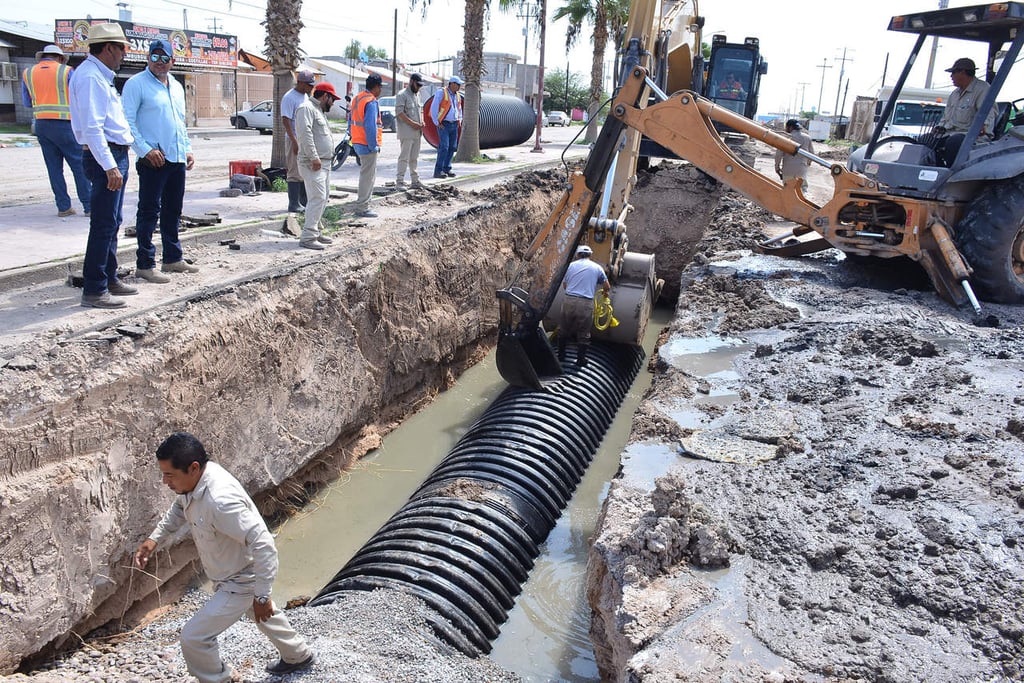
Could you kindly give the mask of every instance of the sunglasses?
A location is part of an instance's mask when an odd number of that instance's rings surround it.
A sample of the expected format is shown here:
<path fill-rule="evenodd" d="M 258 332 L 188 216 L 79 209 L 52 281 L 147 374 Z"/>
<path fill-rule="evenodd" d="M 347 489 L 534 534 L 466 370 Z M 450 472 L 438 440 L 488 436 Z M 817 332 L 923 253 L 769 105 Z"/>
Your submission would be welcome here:
<path fill-rule="evenodd" d="M 165 64 L 169 63 L 173 59 L 169 56 L 165 55 L 151 54 L 149 57 L 149 61 L 153 63 L 159 62 Z"/>

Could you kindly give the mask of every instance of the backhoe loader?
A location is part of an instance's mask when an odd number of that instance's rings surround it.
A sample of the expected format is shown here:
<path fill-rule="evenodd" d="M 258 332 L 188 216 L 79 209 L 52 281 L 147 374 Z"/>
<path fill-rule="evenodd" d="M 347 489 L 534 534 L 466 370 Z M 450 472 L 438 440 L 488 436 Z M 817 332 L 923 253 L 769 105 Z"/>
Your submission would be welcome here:
<path fill-rule="evenodd" d="M 986 110 L 993 106 L 1024 41 L 1024 2 L 977 5 L 891 17 L 889 29 L 919 36 L 895 89 L 902 88 L 927 37 L 934 36 L 980 42 L 988 48 L 985 75 L 992 86 L 951 165 L 938 167 L 927 152 L 927 141 L 910 138 L 880 139 L 880 127 L 862 152 L 852 156 L 848 169 L 800 149 L 796 142 L 705 98 L 685 85 L 668 95 L 650 75 L 650 48 L 664 27 L 658 0 L 634 0 L 622 50 L 620 83 L 607 118 L 582 172 L 575 171 L 548 221 L 527 249 L 524 263 L 507 287 L 499 291 L 498 371 L 512 385 L 541 388 L 543 377 L 561 374 L 561 367 L 544 330 L 544 319 L 556 325 L 560 283 L 578 244 L 588 244 L 609 273 L 618 326 L 594 336 L 621 343 L 640 343 L 661 283 L 655 279 L 654 256 L 629 252 L 625 221 L 637 158 L 639 136 L 644 135 L 762 207 L 797 224 L 793 232 L 762 244 L 763 252 L 790 256 L 834 247 L 846 253 L 886 258 L 908 257 L 922 265 L 939 295 L 956 305 L 968 304 L 981 312 L 974 288 L 989 301 L 1024 303 L 1024 122 L 1014 107 L 1004 114 L 992 140 L 981 139 Z M 787 154 L 797 154 L 828 169 L 834 188 L 832 199 L 820 207 L 803 196 L 800 178 L 781 183 L 745 164 L 719 136 L 715 125 L 735 130 Z M 696 2 L 672 5 L 676 25 L 686 25 L 690 39 L 678 43 L 693 56 L 699 53 L 701 20 L 696 13 Z"/>

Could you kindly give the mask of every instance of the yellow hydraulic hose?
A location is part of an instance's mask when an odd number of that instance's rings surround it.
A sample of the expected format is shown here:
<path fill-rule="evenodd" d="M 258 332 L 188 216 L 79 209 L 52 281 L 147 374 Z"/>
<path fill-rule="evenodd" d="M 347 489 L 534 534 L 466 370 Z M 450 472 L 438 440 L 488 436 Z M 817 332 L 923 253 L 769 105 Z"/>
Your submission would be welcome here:
<path fill-rule="evenodd" d="M 595 328 L 601 331 L 618 326 L 620 322 L 613 316 L 613 308 L 608 294 L 602 290 L 595 296 L 594 317 L 594 324 Z"/>

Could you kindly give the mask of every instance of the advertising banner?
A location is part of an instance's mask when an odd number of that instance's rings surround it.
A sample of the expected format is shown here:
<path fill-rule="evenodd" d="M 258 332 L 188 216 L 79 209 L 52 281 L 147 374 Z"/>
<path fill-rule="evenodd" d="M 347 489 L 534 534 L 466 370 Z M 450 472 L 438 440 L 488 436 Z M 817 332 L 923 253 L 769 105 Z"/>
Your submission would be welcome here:
<path fill-rule="evenodd" d="M 178 66 L 205 67 L 224 69 L 235 69 L 238 64 L 237 36 L 182 29 L 171 29 L 146 25 L 134 22 L 117 21 L 106 19 L 56 19 L 55 24 L 55 42 L 66 53 L 83 55 L 88 54 L 87 42 L 90 25 L 110 22 L 120 24 L 130 45 L 125 58 L 127 64 L 145 65 L 148 54 L 148 47 L 151 40 L 160 38 L 168 41 L 173 46 L 175 62 Z"/>

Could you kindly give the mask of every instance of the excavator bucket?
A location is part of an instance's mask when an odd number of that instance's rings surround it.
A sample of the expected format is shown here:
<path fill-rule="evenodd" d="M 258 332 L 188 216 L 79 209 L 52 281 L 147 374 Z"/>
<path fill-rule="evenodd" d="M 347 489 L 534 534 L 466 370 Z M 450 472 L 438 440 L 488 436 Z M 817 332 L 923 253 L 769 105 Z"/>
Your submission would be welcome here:
<path fill-rule="evenodd" d="M 562 371 L 561 366 L 553 349 L 541 325 L 529 332 L 523 332 L 506 334 L 499 337 L 496 353 L 496 366 L 503 379 L 511 385 L 535 389 L 541 389 L 540 377 L 559 375 Z"/>

